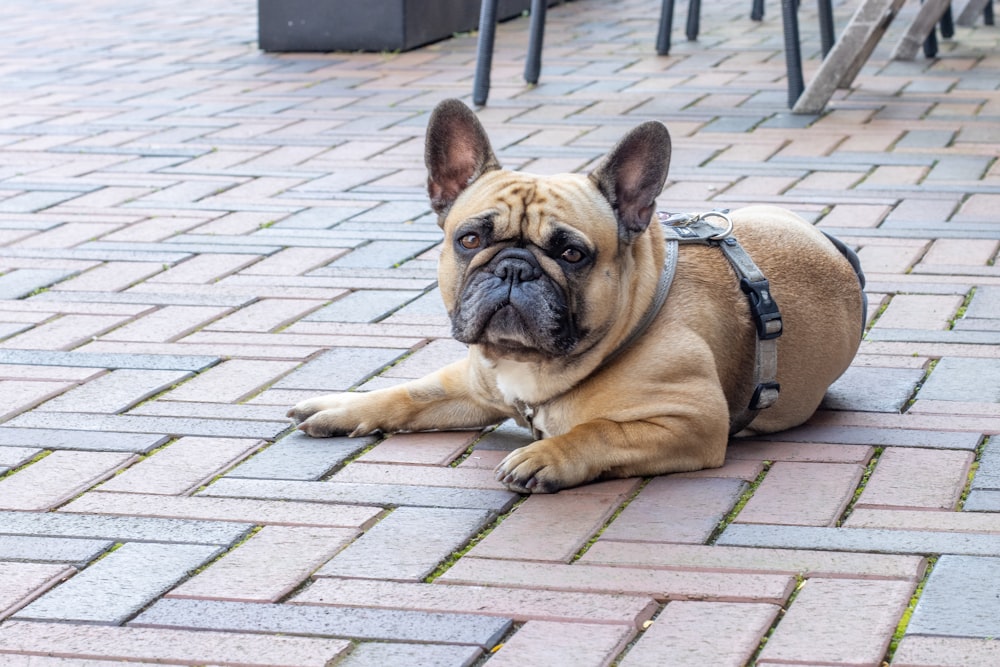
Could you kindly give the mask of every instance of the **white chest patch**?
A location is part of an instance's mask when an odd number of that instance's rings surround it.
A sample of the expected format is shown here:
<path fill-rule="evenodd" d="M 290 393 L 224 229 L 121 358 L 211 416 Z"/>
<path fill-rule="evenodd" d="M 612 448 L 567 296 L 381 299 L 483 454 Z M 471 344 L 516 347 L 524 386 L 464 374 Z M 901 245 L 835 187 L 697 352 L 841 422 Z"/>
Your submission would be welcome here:
<path fill-rule="evenodd" d="M 539 395 L 539 379 L 534 365 L 527 363 L 513 361 L 501 360 L 496 363 L 495 372 L 497 386 L 507 403 L 513 404 L 517 402 L 532 403 L 537 402 Z"/>

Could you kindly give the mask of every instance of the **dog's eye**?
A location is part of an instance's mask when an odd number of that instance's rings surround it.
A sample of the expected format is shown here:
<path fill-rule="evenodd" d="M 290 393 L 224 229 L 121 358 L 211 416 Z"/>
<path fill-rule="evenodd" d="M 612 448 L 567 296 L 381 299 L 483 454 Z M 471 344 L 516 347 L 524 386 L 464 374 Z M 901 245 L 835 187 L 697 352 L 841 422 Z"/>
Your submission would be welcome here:
<path fill-rule="evenodd" d="M 577 263 L 584 259 L 584 253 L 576 247 L 571 246 L 564 249 L 560 256 L 561 259 L 569 263 Z"/>
<path fill-rule="evenodd" d="M 459 242 L 465 249 L 472 250 L 479 248 L 481 244 L 481 239 L 479 235 L 475 233 L 467 233 L 459 239 Z"/>

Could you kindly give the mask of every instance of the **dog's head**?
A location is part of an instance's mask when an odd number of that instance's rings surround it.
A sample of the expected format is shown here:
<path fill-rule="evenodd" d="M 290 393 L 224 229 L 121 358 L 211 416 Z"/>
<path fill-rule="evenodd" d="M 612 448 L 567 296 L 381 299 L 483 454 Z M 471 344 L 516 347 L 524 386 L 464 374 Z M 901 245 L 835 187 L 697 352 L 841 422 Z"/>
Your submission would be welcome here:
<path fill-rule="evenodd" d="M 437 106 L 428 125 L 425 157 L 428 170 L 428 193 L 445 235 L 439 270 L 439 282 L 457 341 L 480 346 L 487 357 L 527 361 L 581 354 L 606 336 L 616 318 L 628 312 L 636 280 L 654 280 L 659 267 L 646 267 L 648 253 L 634 251 L 651 221 L 655 199 L 665 182 L 670 156 L 670 138 L 664 125 L 650 121 L 632 129 L 589 175 L 567 174 L 543 177 L 501 169 L 486 134 L 473 112 L 458 100 L 446 100 Z"/>

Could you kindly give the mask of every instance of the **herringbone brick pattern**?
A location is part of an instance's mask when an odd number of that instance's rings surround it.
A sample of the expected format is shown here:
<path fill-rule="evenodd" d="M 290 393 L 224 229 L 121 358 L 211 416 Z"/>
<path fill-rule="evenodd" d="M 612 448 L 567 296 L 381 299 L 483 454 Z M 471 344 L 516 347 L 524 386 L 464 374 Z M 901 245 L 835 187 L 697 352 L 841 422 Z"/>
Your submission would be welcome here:
<path fill-rule="evenodd" d="M 741 665 L 1000 665 L 1000 298 L 1000 33 L 992 26 L 961 27 L 936 60 L 888 62 L 888 48 L 918 6 L 909 3 L 850 91 L 841 91 L 819 117 L 787 114 L 780 16 L 776 4 L 755 24 L 745 0 L 703 3 L 700 41 L 683 41 L 680 5 L 671 56 L 654 55 L 656 0 L 579 0 L 550 9 L 541 84 L 529 89 L 520 80 L 528 21 L 515 20 L 499 27 L 490 104 L 479 112 L 505 165 L 544 173 L 585 170 L 630 126 L 651 117 L 668 123 L 674 139 L 672 170 L 660 204 L 675 211 L 771 202 L 787 206 L 858 248 L 869 278 L 870 329 L 855 363 L 807 426 L 760 441 L 734 443 L 722 469 L 589 485 L 550 496 L 520 498 L 494 481 L 492 467 L 528 436 L 506 423 L 493 431 L 314 440 L 291 431 L 285 409 L 319 392 L 382 387 L 421 375 L 459 356 L 435 288 L 438 230 L 425 198 L 421 143 L 428 112 L 440 98 L 470 95 L 476 36 L 464 35 L 408 53 L 267 55 L 256 48 L 256 6 L 252 1 L 5 0 L 0 15 L 0 665 L 110 665 L 118 662 L 202 665 Z M 803 2 L 801 21 L 808 76 L 819 65 L 816 9 Z M 842 28 L 854 2 L 834 7 Z"/>

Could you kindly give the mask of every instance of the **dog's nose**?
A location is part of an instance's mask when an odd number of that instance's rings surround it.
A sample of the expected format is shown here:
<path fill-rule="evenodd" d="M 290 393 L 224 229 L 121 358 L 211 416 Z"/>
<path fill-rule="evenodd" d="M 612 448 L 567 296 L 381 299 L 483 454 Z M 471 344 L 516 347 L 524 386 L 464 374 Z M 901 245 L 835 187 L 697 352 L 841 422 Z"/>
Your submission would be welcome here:
<path fill-rule="evenodd" d="M 508 249 L 499 255 L 494 263 L 493 274 L 504 281 L 519 282 L 529 282 L 541 278 L 542 272 L 536 261 L 529 251 L 522 249 Z"/>

